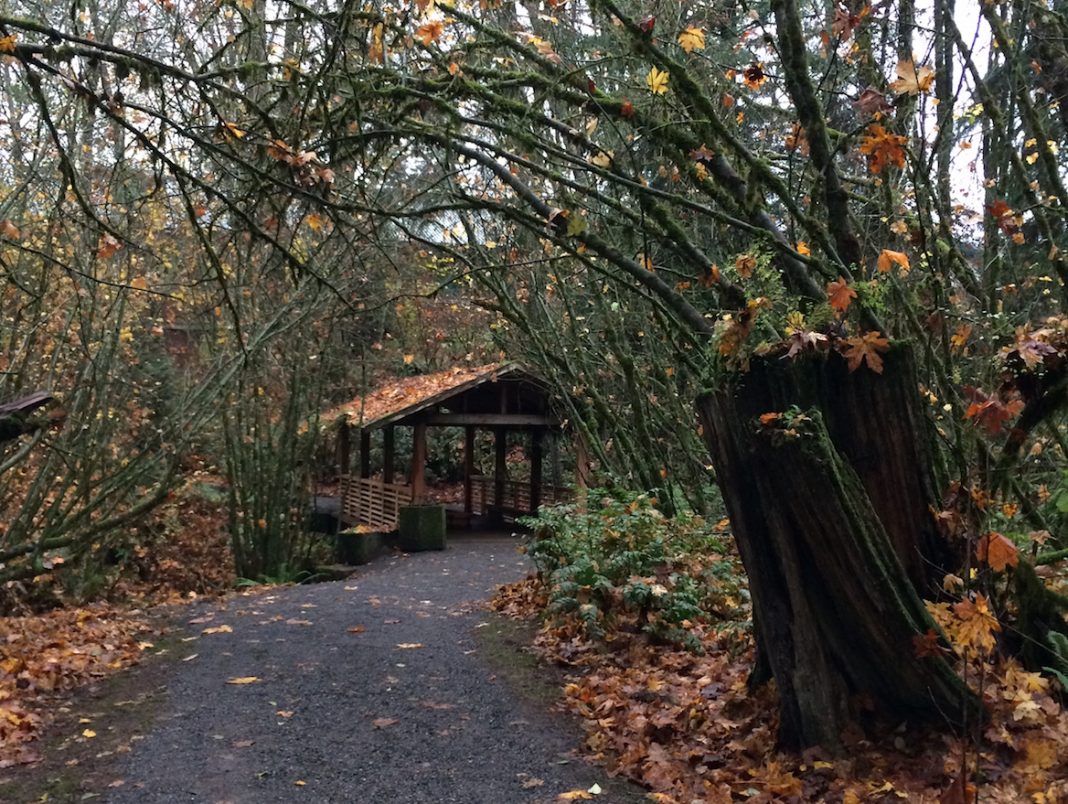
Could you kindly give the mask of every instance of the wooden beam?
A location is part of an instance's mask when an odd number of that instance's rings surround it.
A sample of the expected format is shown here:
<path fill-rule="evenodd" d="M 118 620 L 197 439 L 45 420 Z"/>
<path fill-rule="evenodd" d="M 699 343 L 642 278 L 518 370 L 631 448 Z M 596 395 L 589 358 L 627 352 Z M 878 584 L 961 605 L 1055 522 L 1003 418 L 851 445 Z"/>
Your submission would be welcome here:
<path fill-rule="evenodd" d="M 339 475 L 347 475 L 351 470 L 351 433 L 349 424 L 342 424 L 339 431 L 337 445 L 337 458 Z"/>
<path fill-rule="evenodd" d="M 536 514 L 541 503 L 542 491 L 543 459 L 543 446 L 544 430 L 536 429 L 531 432 L 530 502 L 531 514 Z"/>
<path fill-rule="evenodd" d="M 360 432 L 360 478 L 370 478 L 370 431 L 363 428 Z"/>
<path fill-rule="evenodd" d="M 533 414 L 457 413 L 431 413 L 420 419 L 424 423 L 435 426 L 466 426 L 471 425 L 483 427 L 508 427 L 514 429 L 525 427 L 560 427 L 560 421 L 549 416 Z"/>
<path fill-rule="evenodd" d="M 506 457 L 507 453 L 507 428 L 499 427 L 494 430 L 495 438 L 495 456 L 494 489 L 495 507 L 494 518 L 500 517 L 503 507 L 505 486 L 507 471 Z"/>
<path fill-rule="evenodd" d="M 472 481 L 475 463 L 474 457 L 476 431 L 474 426 L 468 425 L 465 429 L 464 460 L 464 512 L 470 515 L 473 509 L 472 495 L 473 497 Z"/>
<path fill-rule="evenodd" d="M 580 431 L 576 432 L 575 447 L 576 466 L 575 477 L 575 491 L 577 510 L 583 514 L 587 511 L 587 490 L 589 481 L 590 461 L 587 445 Z"/>
<path fill-rule="evenodd" d="M 394 430 L 394 425 L 388 425 L 383 430 L 383 481 L 386 483 L 392 483 L 394 479 L 395 445 Z"/>
<path fill-rule="evenodd" d="M 427 425 L 421 421 L 414 426 L 413 437 L 413 447 L 411 473 L 412 501 L 414 505 L 423 504 L 426 488 L 426 468 L 427 446 L 426 439 Z"/>

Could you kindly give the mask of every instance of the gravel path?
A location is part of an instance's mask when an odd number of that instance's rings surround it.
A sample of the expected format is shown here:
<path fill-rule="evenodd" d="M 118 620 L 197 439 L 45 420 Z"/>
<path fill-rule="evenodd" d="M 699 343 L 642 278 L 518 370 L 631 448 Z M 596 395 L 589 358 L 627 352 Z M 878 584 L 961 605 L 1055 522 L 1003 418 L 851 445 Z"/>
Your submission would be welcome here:
<path fill-rule="evenodd" d="M 522 577 L 528 566 L 512 539 L 453 540 L 448 551 L 380 559 L 346 581 L 284 588 L 192 612 L 191 633 L 200 635 L 173 648 L 183 658 L 169 682 L 168 706 L 154 726 L 120 765 L 123 787 L 108 791 L 105 800 L 117 804 L 155 802 L 376 802 L 406 804 L 553 802 L 559 793 L 600 783 L 606 792 L 598 801 L 637 800 L 632 792 L 614 795 L 603 771 L 573 758 L 578 734 L 566 718 L 519 699 L 476 648 L 475 632 L 490 617 L 479 605 L 497 584 Z M 253 683 L 227 684 L 228 679 L 256 677 Z M 203 630 L 222 626 L 233 630 L 202 634 Z"/>

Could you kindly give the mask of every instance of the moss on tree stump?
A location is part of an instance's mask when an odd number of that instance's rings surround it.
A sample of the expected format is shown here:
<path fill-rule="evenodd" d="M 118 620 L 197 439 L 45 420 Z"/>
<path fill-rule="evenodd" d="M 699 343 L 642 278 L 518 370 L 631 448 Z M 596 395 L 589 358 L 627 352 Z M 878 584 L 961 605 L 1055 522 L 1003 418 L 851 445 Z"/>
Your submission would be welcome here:
<path fill-rule="evenodd" d="M 399 508 L 398 531 L 400 548 L 407 552 L 416 552 L 432 550 L 444 550 L 446 546 L 446 518 L 444 505 L 418 505 Z"/>

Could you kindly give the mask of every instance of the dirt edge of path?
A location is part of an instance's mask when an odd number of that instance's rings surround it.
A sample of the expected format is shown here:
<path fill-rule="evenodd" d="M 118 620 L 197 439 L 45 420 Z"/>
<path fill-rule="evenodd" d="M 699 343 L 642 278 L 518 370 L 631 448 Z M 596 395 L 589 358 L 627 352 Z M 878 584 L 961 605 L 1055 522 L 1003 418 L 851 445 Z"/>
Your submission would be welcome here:
<path fill-rule="evenodd" d="M 573 737 L 575 749 L 572 757 L 561 757 L 561 763 L 570 763 L 582 770 L 581 777 L 588 777 L 587 788 L 596 783 L 602 788 L 602 794 L 592 799 L 615 804 L 649 804 L 648 791 L 634 783 L 620 777 L 606 779 L 606 770 L 580 754 L 583 739 L 582 728 L 577 718 L 562 707 L 564 685 L 569 674 L 564 668 L 546 663 L 535 654 L 531 647 L 538 630 L 536 623 L 488 612 L 475 631 L 475 641 L 480 655 L 490 669 L 494 672 L 533 715 L 552 718 Z"/>

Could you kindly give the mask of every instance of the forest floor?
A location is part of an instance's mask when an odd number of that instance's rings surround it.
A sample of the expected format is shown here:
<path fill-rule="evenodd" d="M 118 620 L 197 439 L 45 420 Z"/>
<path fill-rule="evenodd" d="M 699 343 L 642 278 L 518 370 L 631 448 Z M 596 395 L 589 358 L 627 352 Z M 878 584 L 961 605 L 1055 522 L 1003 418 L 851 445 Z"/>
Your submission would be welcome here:
<path fill-rule="evenodd" d="M 268 588 L 180 607 L 164 607 L 146 615 L 143 623 L 155 633 L 138 667 L 84 685 L 58 707 L 33 748 L 35 761 L 0 769 L 0 801 L 208 802 L 385 801 L 406 804 L 457 802 L 549 802 L 594 791 L 603 802 L 642 802 L 645 791 L 609 776 L 574 755 L 582 737 L 574 720 L 553 711 L 563 679 L 524 650 L 534 637 L 529 626 L 485 611 L 484 602 L 498 584 L 522 578 L 529 565 L 512 538 L 454 540 L 446 552 L 382 558 L 343 582 Z"/>

